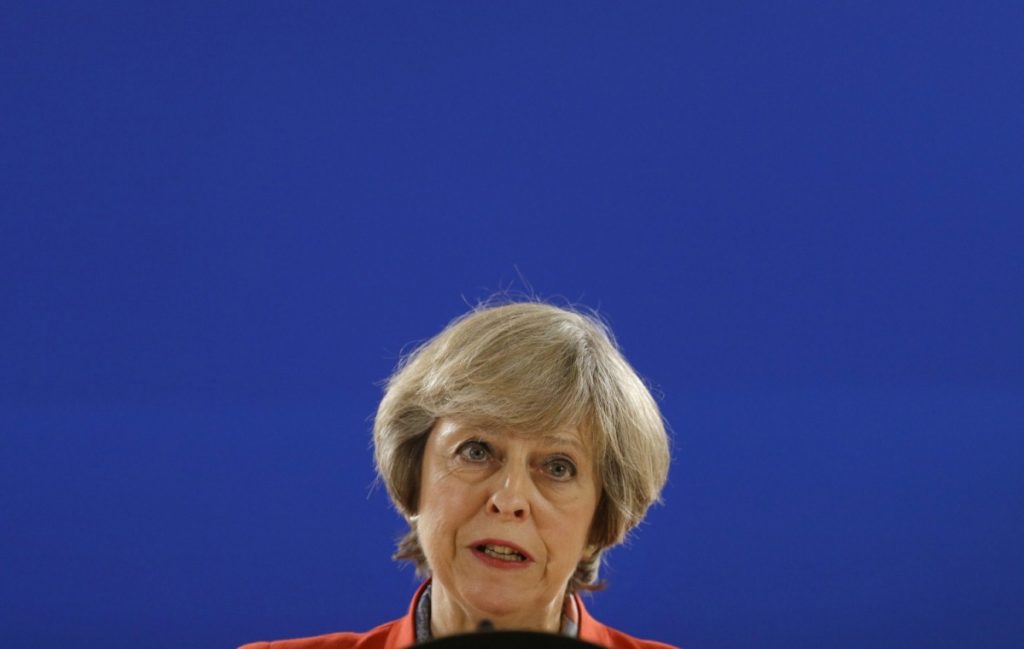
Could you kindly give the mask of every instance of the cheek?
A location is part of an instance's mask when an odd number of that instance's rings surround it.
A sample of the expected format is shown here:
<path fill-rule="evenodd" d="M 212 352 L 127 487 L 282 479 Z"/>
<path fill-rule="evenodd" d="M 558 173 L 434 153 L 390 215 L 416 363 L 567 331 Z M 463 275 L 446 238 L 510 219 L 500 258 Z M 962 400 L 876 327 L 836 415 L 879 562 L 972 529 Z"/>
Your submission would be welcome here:
<path fill-rule="evenodd" d="M 596 499 L 589 492 L 572 497 L 559 505 L 553 518 L 553 527 L 549 532 L 563 552 L 568 552 L 574 555 L 584 547 L 588 541 L 596 510 Z"/>
<path fill-rule="evenodd" d="M 581 509 L 566 513 L 563 519 L 563 526 L 562 537 L 564 540 L 564 544 L 573 546 L 585 544 L 588 537 L 593 516 L 591 510 L 582 507 Z"/>
<path fill-rule="evenodd" d="M 435 481 L 425 493 L 420 511 L 419 528 L 420 536 L 441 543 L 445 537 L 454 537 L 460 526 L 472 517 L 474 510 L 471 500 L 472 495 L 465 487 L 449 477 Z"/>

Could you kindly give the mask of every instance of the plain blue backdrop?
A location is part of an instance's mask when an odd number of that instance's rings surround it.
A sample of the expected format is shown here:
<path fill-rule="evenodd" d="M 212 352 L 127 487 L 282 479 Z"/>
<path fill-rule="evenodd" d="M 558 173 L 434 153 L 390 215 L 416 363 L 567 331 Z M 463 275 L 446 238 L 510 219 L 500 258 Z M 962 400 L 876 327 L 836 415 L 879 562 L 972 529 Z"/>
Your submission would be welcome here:
<path fill-rule="evenodd" d="M 3 2 L 0 15 L 0 622 L 6 645 L 42 647 L 231 647 L 246 641 L 367 628 L 402 614 L 417 581 L 388 558 L 403 525 L 374 481 L 369 431 L 382 384 L 403 352 L 485 297 L 509 288 L 598 308 L 633 363 L 655 388 L 673 434 L 673 467 L 664 500 L 626 546 L 611 552 L 604 574 L 611 586 L 589 605 L 609 625 L 688 648 L 1020 647 L 1024 602 L 1024 189 L 1024 8 L 1013 2 L 469 2 L 221 3 Z"/>

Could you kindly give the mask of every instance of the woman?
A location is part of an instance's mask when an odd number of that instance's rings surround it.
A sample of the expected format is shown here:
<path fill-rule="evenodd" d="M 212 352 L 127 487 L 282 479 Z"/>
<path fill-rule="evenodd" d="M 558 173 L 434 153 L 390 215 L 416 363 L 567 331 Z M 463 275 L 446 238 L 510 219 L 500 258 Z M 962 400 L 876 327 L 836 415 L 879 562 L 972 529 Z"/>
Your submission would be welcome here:
<path fill-rule="evenodd" d="M 606 326 L 588 315 L 541 303 L 515 303 L 480 308 L 458 319 L 406 359 L 390 379 L 373 427 L 377 468 L 393 502 L 410 525 L 394 557 L 412 561 L 428 579 L 416 592 L 406 616 L 365 633 L 339 633 L 313 638 L 247 645 L 242 649 L 320 649 L 350 647 L 396 648 L 487 627 L 559 633 L 608 647 L 657 649 L 669 645 L 634 638 L 597 622 L 586 612 L 578 592 L 595 589 L 602 552 L 622 541 L 656 500 L 666 479 L 669 460 L 668 441 L 660 413 L 649 392 L 617 348 Z"/>

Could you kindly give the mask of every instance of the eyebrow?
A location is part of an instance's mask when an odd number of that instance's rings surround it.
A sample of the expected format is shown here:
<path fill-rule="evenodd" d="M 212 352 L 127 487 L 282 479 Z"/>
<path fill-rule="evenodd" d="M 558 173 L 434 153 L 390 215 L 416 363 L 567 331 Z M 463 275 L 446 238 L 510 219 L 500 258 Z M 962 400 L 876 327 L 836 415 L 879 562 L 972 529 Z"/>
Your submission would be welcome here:
<path fill-rule="evenodd" d="M 549 433 L 538 435 L 524 435 L 524 437 L 531 437 L 539 440 L 546 444 L 555 445 L 563 445 L 571 447 L 580 453 L 586 455 L 587 450 L 583 443 L 576 437 L 570 435 L 554 433 Z M 457 434 L 478 433 L 484 436 L 496 435 L 500 437 L 502 433 L 484 428 L 478 428 L 471 426 L 467 426 L 457 423 L 446 432 L 450 434 Z M 511 434 L 515 435 L 515 433 L 503 433 L 506 434 Z"/>
<path fill-rule="evenodd" d="M 567 445 L 572 447 L 581 453 L 585 453 L 585 449 L 582 443 L 577 438 L 566 435 L 548 434 L 538 437 L 545 443 L 555 445 Z"/>

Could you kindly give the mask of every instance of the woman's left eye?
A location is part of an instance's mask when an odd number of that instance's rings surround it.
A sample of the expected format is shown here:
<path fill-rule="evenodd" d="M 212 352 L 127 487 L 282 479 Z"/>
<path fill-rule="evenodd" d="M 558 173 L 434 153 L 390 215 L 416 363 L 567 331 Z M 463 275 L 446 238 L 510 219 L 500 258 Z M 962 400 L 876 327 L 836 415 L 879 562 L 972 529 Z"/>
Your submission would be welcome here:
<path fill-rule="evenodd" d="M 565 458 L 555 458 L 546 463 L 545 468 L 550 476 L 558 480 L 568 480 L 576 476 L 577 472 L 576 466 L 569 460 Z"/>
<path fill-rule="evenodd" d="M 457 453 L 459 456 L 471 462 L 482 462 L 487 460 L 490 456 L 490 449 L 485 443 L 477 441 L 467 441 L 458 448 Z"/>

